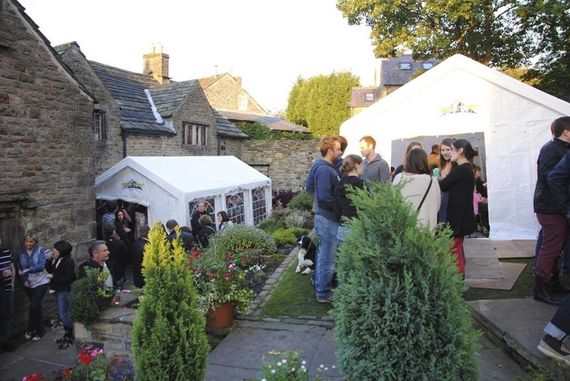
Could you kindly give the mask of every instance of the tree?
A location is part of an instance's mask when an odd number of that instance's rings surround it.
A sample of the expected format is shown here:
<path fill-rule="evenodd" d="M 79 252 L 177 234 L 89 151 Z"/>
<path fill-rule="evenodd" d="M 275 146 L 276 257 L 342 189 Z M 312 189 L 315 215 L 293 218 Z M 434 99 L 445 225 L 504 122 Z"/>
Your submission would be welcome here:
<path fill-rule="evenodd" d="M 424 0 L 337 0 L 337 7 L 351 25 L 364 23 L 372 28 L 371 36 L 377 57 L 389 57 L 398 56 L 407 50 L 412 50 L 416 58 L 424 59 L 431 58 L 444 59 L 456 53 L 460 53 L 486 65 L 513 67 L 521 63 L 525 63 L 532 39 L 528 32 L 522 26 L 517 9 L 523 0 Z"/>
<path fill-rule="evenodd" d="M 524 26 L 533 33 L 536 43 L 533 53 L 538 57 L 538 63 L 526 74 L 525 79 L 538 81 L 536 87 L 560 98 L 570 101 L 570 11 L 568 0 L 530 0 L 518 9 Z"/>
<path fill-rule="evenodd" d="M 338 360 L 348 380 L 464 380 L 476 380 L 478 367 L 475 355 L 477 336 L 466 304 L 462 297 L 463 282 L 450 251 L 450 238 L 446 230 L 435 235 L 426 227 L 417 227 L 417 214 L 403 198 L 398 188 L 379 183 L 368 190 L 355 190 L 350 197 L 356 206 L 358 217 L 347 222 L 350 231 L 337 256 L 337 270 L 339 285 L 334 294 L 334 308 L 332 313 L 335 320 Z"/>
<path fill-rule="evenodd" d="M 359 78 L 348 72 L 341 72 L 328 75 L 321 75 L 305 79 L 300 76 L 289 94 L 287 113 L 287 119 L 295 123 L 305 125 L 314 136 L 337 135 L 339 130 L 340 124 L 350 117 L 350 100 L 352 88 L 359 85 Z"/>
<path fill-rule="evenodd" d="M 146 282 L 144 298 L 139 306 L 133 328 L 132 347 L 135 357 L 135 364 L 138 380 L 166 381 L 175 380 L 200 380 L 204 378 L 209 347 L 205 331 L 205 317 L 199 309 L 198 297 L 193 287 L 193 276 L 188 266 L 187 256 L 179 237 L 171 243 L 167 241 L 166 234 L 160 224 L 155 224 L 149 235 L 149 242 L 145 249 L 143 264 L 143 274 Z"/>

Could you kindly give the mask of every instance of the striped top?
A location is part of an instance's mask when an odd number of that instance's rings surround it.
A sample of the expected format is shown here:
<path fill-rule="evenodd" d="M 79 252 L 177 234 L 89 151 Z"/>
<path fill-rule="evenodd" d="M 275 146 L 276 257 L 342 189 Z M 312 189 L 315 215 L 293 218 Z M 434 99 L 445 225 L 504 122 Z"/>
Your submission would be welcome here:
<path fill-rule="evenodd" d="M 10 250 L 0 246 L 0 287 L 2 287 L 6 290 L 12 290 L 12 276 L 5 278 L 2 274 L 3 271 L 7 269 L 11 269 L 12 258 Z"/>

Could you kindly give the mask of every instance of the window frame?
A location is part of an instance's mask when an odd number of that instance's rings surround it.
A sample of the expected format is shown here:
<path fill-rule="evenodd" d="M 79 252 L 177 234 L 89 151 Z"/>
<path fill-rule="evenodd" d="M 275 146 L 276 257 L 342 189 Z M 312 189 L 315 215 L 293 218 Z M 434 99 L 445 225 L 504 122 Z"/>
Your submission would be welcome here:
<path fill-rule="evenodd" d="M 193 122 L 182 122 L 182 145 L 190 146 L 203 147 L 207 147 L 210 142 L 210 125 Z"/>
<path fill-rule="evenodd" d="M 106 142 L 108 137 L 107 124 L 107 116 L 105 111 L 101 110 L 94 110 L 92 114 L 92 129 L 95 141 Z"/>

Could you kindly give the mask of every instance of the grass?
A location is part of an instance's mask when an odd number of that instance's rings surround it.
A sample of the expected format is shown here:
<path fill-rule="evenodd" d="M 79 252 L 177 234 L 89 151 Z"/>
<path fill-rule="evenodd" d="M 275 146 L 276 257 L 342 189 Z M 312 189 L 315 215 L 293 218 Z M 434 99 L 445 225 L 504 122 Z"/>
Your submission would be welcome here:
<path fill-rule="evenodd" d="M 292 261 L 274 290 L 269 301 L 262 309 L 262 315 L 269 317 L 292 317 L 309 316 L 320 317 L 327 316 L 332 305 L 326 304 L 321 304 L 316 301 L 315 291 L 311 283 L 311 279 L 310 275 L 301 275 L 295 273 L 296 261 Z"/>
<path fill-rule="evenodd" d="M 476 288 L 469 288 L 464 295 L 465 300 L 471 301 L 473 300 L 496 299 L 510 299 L 523 298 L 531 296 L 533 291 L 534 283 L 533 273 L 532 269 L 534 258 L 521 258 L 517 259 L 505 259 L 500 262 L 505 263 L 523 263 L 527 265 L 515 283 L 511 290 L 500 290 Z"/>

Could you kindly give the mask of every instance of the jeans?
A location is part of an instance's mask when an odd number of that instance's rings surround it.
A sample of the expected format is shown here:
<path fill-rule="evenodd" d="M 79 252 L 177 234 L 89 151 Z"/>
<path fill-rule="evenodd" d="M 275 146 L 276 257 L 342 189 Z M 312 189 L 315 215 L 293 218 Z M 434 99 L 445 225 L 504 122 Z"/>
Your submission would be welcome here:
<path fill-rule="evenodd" d="M 560 341 L 564 340 L 567 335 L 570 334 L 570 296 L 568 296 L 560 306 L 552 319 L 546 326 L 544 329 L 544 332 Z"/>
<path fill-rule="evenodd" d="M 11 318 L 12 320 L 13 310 L 14 290 L 4 290 L 2 282 L 0 280 L 0 343 L 6 343 L 10 340 Z"/>
<path fill-rule="evenodd" d="M 63 323 L 64 327 L 68 328 L 72 328 L 72 320 L 70 314 L 70 309 L 69 296 L 70 292 L 66 291 L 58 291 L 54 294 L 56 300 L 58 311 L 58 315 L 60 319 Z"/>
<path fill-rule="evenodd" d="M 347 227 L 343 225 L 341 225 L 338 227 L 337 238 L 338 243 L 341 243 L 345 241 L 346 237 L 350 232 L 350 228 Z"/>
<path fill-rule="evenodd" d="M 570 229 L 567 234 L 563 250 L 563 260 L 561 264 L 561 270 L 564 275 L 570 275 Z M 535 257 L 533 267 L 533 272 L 536 267 L 536 262 L 538 259 L 543 240 L 542 229 L 541 229 L 538 234 L 536 246 L 535 251 Z"/>
<path fill-rule="evenodd" d="M 43 319 L 41 306 L 42 300 L 49 287 L 49 284 L 44 284 L 33 288 L 25 288 L 27 294 L 30 302 L 29 310 L 28 325 L 28 331 L 34 334 L 41 336 L 44 334 Z"/>
<path fill-rule="evenodd" d="M 321 215 L 316 214 L 314 223 L 316 234 L 318 239 L 317 254 L 316 285 L 316 295 L 318 299 L 332 298 L 331 282 L 335 271 L 335 266 L 337 243 L 337 233 L 339 225 L 338 223 L 330 220 Z"/>
<path fill-rule="evenodd" d="M 540 252 L 536 262 L 535 275 L 548 282 L 551 280 L 556 262 L 560 256 L 562 250 L 566 239 L 567 229 L 567 224 L 566 217 L 562 215 L 547 214 L 537 213 L 537 218 L 542 228 L 542 233 L 543 237 L 542 244 L 540 248 Z"/>

